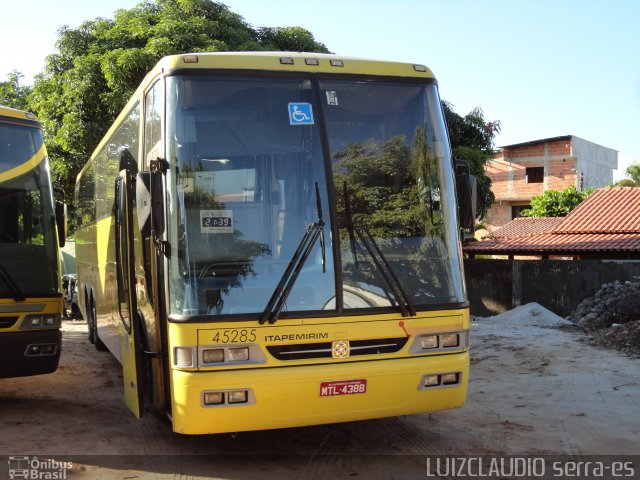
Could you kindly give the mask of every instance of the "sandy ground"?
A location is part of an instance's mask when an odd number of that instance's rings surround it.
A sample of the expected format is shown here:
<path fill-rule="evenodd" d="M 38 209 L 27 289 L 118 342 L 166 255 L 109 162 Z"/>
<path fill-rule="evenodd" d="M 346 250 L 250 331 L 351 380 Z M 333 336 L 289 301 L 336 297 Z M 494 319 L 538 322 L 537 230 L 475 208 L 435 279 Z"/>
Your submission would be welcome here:
<path fill-rule="evenodd" d="M 472 325 L 472 365 L 468 402 L 461 410 L 306 428 L 193 437 L 172 434 L 168 425 L 151 414 L 137 422 L 123 404 L 119 366 L 109 354 L 98 352 L 86 341 L 86 324 L 68 320 L 63 327 L 63 351 L 59 372 L 43 376 L 0 380 L 0 478 L 8 478 L 7 457 L 19 455 L 72 462 L 65 478 L 161 479 L 222 478 L 228 479 L 297 478 L 309 479 L 340 478 L 424 478 L 429 455 L 451 455 L 508 454 L 638 455 L 640 446 L 640 359 L 590 345 L 570 324 L 537 304 L 529 304 L 495 317 L 475 319 Z"/>

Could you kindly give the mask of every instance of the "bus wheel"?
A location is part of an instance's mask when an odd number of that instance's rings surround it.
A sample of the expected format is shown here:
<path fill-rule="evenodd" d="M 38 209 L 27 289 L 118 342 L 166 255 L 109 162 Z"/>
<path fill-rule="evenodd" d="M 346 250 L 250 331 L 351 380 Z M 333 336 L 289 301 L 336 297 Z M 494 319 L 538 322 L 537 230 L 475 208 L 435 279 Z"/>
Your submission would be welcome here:
<path fill-rule="evenodd" d="M 95 344 L 95 330 L 93 325 L 92 312 L 92 307 L 89 302 L 89 298 L 85 290 L 85 305 L 87 312 L 87 317 L 88 335 L 88 339 L 91 344 Z"/>
<path fill-rule="evenodd" d="M 97 328 L 97 320 L 95 303 L 92 297 L 91 299 L 90 314 L 90 322 L 88 322 L 90 331 L 89 338 L 93 338 L 96 350 L 101 351 L 106 351 L 107 348 L 98 335 Z"/>

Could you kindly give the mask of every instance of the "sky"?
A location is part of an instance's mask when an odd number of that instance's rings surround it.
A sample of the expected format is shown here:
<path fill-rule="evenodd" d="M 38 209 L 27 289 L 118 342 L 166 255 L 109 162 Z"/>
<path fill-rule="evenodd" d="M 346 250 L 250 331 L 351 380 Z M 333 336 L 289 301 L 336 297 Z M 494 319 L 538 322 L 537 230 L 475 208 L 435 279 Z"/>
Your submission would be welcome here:
<path fill-rule="evenodd" d="M 626 166 L 640 159 L 640 2 L 633 0 L 327 0 L 311 2 L 303 0 L 222 0 L 224 4 L 254 27 L 301 26 L 312 32 L 316 40 L 325 44 L 331 52 L 341 55 L 427 64 L 438 78 L 441 97 L 452 104 L 457 113 L 464 115 L 477 107 L 482 108 L 486 121 L 500 120 L 502 128 L 494 143 L 499 146 L 564 135 L 573 135 L 618 151 L 619 167 L 613 179 L 623 178 Z M 22 0 L 3 3 L 3 26 L 0 30 L 0 81 L 6 80 L 8 73 L 17 69 L 24 75 L 23 84 L 31 84 L 35 75 L 43 69 L 46 55 L 54 52 L 58 29 L 62 26 L 77 27 L 84 21 L 100 17 L 112 18 L 116 9 L 134 7 L 141 0 L 103 0 L 96 2 L 81 0 Z"/>

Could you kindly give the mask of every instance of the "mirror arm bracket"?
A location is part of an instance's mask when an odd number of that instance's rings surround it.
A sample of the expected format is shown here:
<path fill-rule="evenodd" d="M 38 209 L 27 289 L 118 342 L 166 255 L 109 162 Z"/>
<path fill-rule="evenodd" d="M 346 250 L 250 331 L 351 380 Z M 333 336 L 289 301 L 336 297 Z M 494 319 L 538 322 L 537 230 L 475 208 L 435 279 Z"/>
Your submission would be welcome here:
<path fill-rule="evenodd" d="M 164 174 L 168 171 L 169 167 L 169 163 L 166 159 L 159 157 L 154 160 L 149 161 L 150 170 L 153 171 L 158 171 Z"/>

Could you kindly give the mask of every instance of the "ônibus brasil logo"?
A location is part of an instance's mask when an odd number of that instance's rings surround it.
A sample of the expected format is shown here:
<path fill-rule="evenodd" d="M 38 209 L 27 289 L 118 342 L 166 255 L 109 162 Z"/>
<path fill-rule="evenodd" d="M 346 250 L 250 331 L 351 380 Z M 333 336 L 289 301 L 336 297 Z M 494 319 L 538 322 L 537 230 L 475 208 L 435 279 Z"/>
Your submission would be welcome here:
<path fill-rule="evenodd" d="M 15 479 L 40 480 L 63 480 L 67 479 L 67 472 L 72 469 L 72 462 L 63 462 L 52 459 L 47 459 L 41 460 L 36 457 L 22 456 L 10 456 L 8 460 L 9 472 L 9 477 L 11 480 Z"/>

